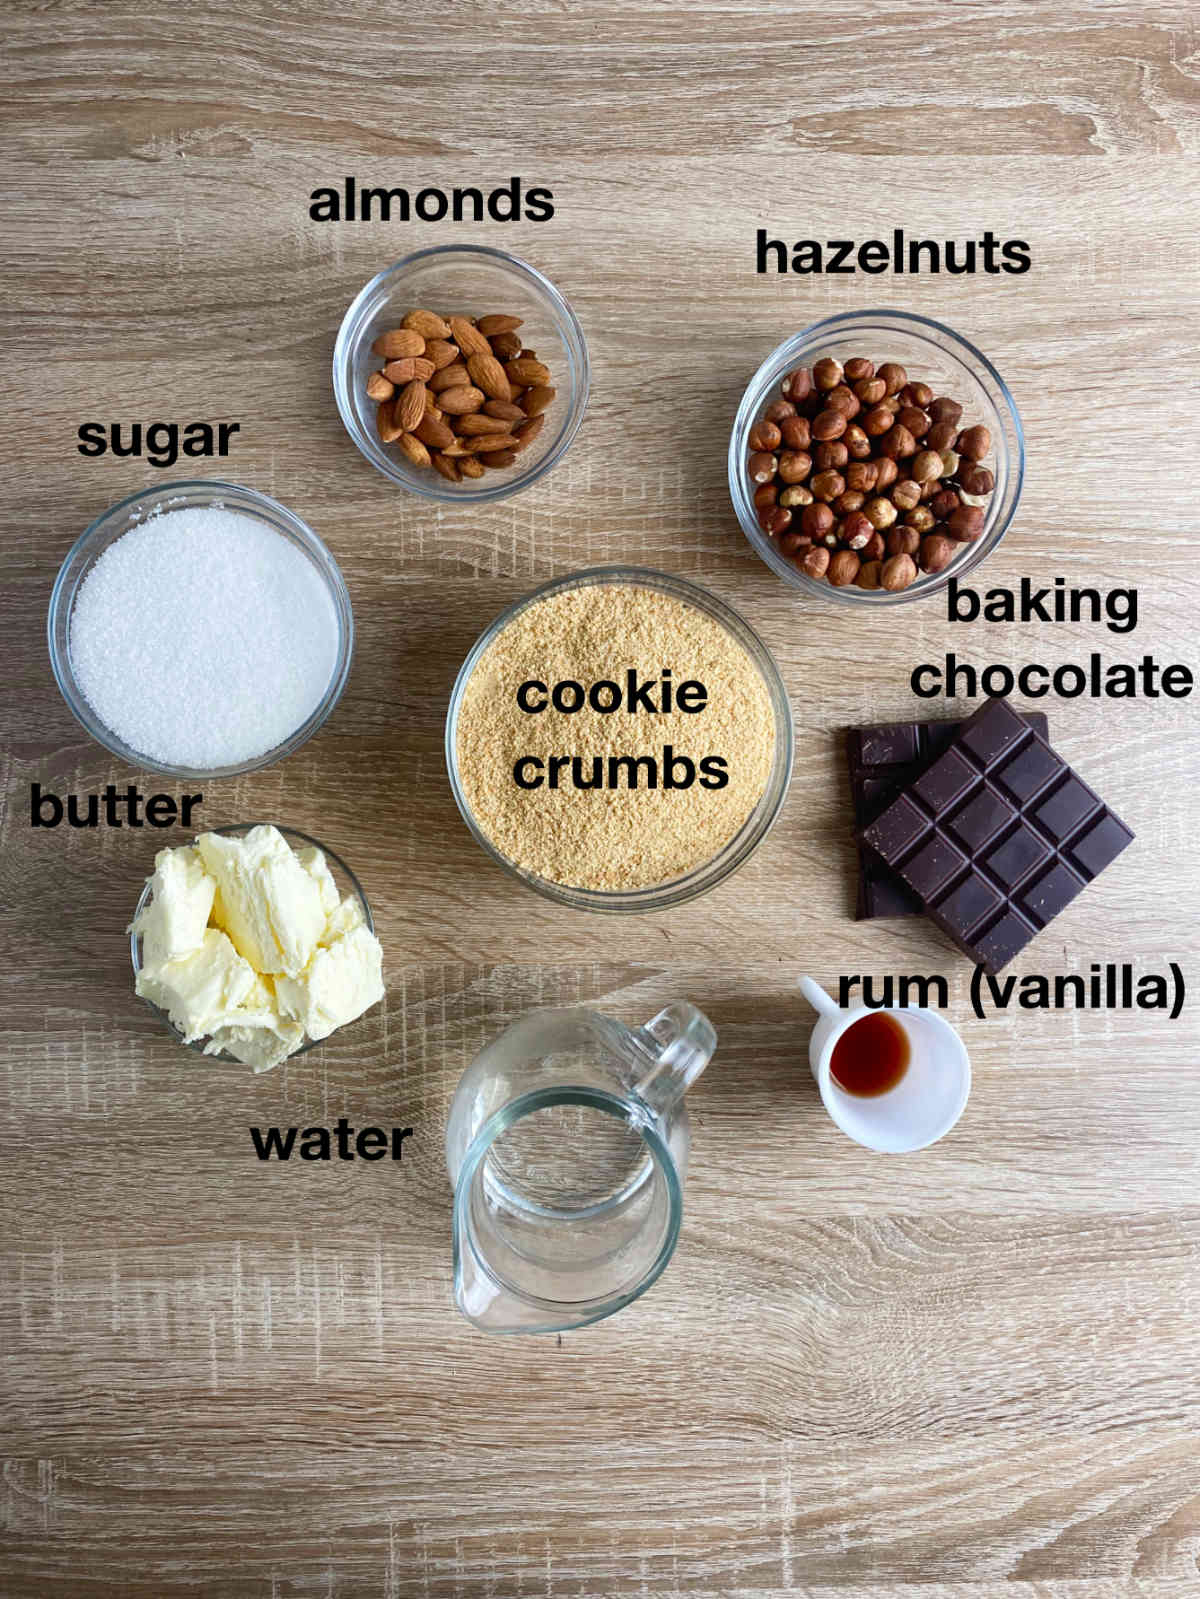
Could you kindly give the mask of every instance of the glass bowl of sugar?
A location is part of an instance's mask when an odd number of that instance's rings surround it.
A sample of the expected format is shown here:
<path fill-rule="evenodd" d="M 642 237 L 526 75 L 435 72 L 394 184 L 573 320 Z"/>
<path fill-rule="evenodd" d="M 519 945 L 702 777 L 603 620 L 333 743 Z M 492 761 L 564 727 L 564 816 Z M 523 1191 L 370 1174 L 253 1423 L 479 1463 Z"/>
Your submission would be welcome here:
<path fill-rule="evenodd" d="M 136 768 L 187 778 L 228 777 L 268 766 L 294 752 L 320 728 L 340 698 L 350 671 L 354 633 L 350 600 L 342 573 L 322 540 L 295 514 L 266 495 L 234 484 L 214 480 L 179 482 L 137 492 L 110 508 L 87 528 L 65 558 L 54 585 L 48 613 L 48 643 L 54 677 L 70 710 L 93 739 Z"/>

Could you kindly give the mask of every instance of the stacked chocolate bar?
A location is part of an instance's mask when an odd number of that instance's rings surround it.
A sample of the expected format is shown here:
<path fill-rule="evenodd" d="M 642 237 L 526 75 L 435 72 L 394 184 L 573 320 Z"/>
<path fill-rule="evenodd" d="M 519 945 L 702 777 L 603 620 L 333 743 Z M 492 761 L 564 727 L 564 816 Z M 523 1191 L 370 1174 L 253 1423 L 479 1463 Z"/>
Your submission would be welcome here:
<path fill-rule="evenodd" d="M 1128 845 L 1135 836 L 1049 745 L 1047 719 L 1038 713 L 1018 714 L 1005 700 L 991 699 L 966 721 L 894 724 L 850 730 L 848 750 L 860 861 L 859 919 L 926 913 L 967 955 L 993 973 L 1001 969 Z"/>

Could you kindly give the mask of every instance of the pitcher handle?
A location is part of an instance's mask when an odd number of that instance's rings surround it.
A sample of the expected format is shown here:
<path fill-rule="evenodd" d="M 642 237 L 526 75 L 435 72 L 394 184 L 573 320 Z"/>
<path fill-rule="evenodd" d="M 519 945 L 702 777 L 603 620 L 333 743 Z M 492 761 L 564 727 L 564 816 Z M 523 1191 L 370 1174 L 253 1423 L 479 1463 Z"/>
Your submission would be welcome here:
<path fill-rule="evenodd" d="M 632 1035 L 641 1052 L 650 1058 L 644 1070 L 639 1070 L 631 1086 L 646 1105 L 659 1115 L 667 1113 L 684 1095 L 709 1062 L 717 1046 L 717 1033 L 707 1017 L 687 1001 L 676 1001 L 666 1007 Z"/>

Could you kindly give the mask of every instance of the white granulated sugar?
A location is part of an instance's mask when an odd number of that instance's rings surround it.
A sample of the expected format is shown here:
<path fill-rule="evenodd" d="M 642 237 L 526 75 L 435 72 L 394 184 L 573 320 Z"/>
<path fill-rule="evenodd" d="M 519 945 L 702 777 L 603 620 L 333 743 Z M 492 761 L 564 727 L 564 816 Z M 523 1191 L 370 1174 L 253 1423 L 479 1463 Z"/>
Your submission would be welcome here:
<path fill-rule="evenodd" d="M 290 737 L 316 709 L 330 684 L 338 656 L 338 615 L 323 578 L 306 555 L 268 525 L 251 516 L 217 507 L 167 511 L 128 531 L 102 554 L 79 588 L 70 624 L 70 657 L 78 685 L 99 721 L 139 754 L 163 764 L 209 769 L 251 761 Z"/>

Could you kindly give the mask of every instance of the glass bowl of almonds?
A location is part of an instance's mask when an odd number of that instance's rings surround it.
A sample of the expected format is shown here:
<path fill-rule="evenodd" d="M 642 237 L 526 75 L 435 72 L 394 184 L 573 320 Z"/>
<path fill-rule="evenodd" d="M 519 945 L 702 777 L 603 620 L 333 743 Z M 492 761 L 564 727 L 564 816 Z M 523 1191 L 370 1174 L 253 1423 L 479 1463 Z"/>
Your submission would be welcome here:
<path fill-rule="evenodd" d="M 333 376 L 337 406 L 347 431 L 367 460 L 396 484 L 422 497 L 445 502 L 489 502 L 517 494 L 545 475 L 564 455 L 580 425 L 588 399 L 589 363 L 585 338 L 575 313 L 554 285 L 531 265 L 504 251 L 490 247 L 454 245 L 421 250 L 379 273 L 360 292 L 345 315 L 334 347 Z"/>
<path fill-rule="evenodd" d="M 826 317 L 783 343 L 765 360 L 745 391 L 732 431 L 728 462 L 730 492 L 743 532 L 764 561 L 789 585 L 838 603 L 881 606 L 924 598 L 978 567 L 1002 539 L 1017 508 L 1023 481 L 1025 450 L 1021 420 L 1008 386 L 986 356 L 953 330 L 929 318 L 895 310 L 867 310 Z"/>

